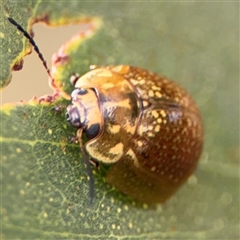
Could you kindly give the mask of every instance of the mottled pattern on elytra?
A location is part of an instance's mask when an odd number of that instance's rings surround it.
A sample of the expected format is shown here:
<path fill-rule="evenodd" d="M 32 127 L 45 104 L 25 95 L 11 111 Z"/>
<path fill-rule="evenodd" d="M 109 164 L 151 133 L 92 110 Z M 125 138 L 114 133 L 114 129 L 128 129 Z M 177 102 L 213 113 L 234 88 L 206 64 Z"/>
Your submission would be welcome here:
<path fill-rule="evenodd" d="M 186 108 L 191 111 L 197 111 L 196 106 L 191 97 L 184 89 L 179 86 L 174 82 L 166 78 L 151 72 L 135 67 L 130 67 L 128 72 L 122 76 L 133 84 L 141 99 L 151 101 L 149 102 L 156 101 L 168 104 L 177 104 L 181 106 Z"/>
<path fill-rule="evenodd" d="M 134 87 L 139 99 L 142 103 L 142 110 L 136 131 L 129 146 L 129 150 L 123 158 L 115 165 L 110 170 L 107 177 L 107 181 L 114 185 L 118 189 L 138 200 L 148 202 L 146 203 L 163 202 L 170 197 L 189 176 L 195 169 L 201 153 L 203 142 L 203 127 L 201 118 L 198 110 L 194 102 L 187 92 L 175 83 L 163 77 L 135 67 L 129 67 L 129 70 L 123 74 L 124 78 L 128 80 Z"/>

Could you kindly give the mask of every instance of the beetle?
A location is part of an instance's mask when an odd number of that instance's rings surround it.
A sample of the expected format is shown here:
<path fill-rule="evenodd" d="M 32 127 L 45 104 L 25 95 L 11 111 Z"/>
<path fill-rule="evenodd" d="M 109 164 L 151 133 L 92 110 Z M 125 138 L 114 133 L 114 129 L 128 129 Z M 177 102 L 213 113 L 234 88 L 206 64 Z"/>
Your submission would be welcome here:
<path fill-rule="evenodd" d="M 95 67 L 81 77 L 73 76 L 75 88 L 71 95 L 71 103 L 67 108 L 67 119 L 73 127 L 77 128 L 77 137 L 80 143 L 80 149 L 86 162 L 90 178 L 91 186 L 94 184 L 89 162 L 89 158 L 98 163 L 106 164 L 111 166 L 106 176 L 106 181 L 121 192 L 138 201 L 150 204 L 162 203 L 171 197 L 196 169 L 203 146 L 203 122 L 199 110 L 191 96 L 181 86 L 167 78 L 144 69 L 127 65 Z M 11 18 L 7 19 L 27 37 L 42 61 L 49 75 L 53 79 L 43 58 L 34 41 L 24 29 Z M 83 147 L 82 139 L 83 132 L 89 138 Z M 90 186 L 90 197 L 93 198 L 93 193 Z"/>
<path fill-rule="evenodd" d="M 91 158 L 100 163 L 112 165 L 106 176 L 107 182 L 118 190 L 139 201 L 151 204 L 165 202 L 188 178 L 196 168 L 203 146 L 203 125 L 199 110 L 190 95 L 182 88 L 171 80 L 146 70 L 136 67 L 126 65 L 110 66 L 96 68 L 76 80 L 75 89 L 71 94 L 72 104 L 67 107 L 67 120 L 75 127 L 87 134 L 88 140 L 83 148 Z"/>

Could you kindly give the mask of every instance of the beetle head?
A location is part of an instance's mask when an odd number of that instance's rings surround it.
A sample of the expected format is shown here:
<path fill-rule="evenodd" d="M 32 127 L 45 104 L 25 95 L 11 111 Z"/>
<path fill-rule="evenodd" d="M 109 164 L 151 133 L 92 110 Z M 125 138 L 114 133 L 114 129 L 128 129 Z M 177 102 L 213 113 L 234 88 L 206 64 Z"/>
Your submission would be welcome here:
<path fill-rule="evenodd" d="M 89 138 L 93 138 L 93 137 L 97 136 L 100 130 L 101 120 L 101 115 L 99 106 L 98 102 L 98 98 L 94 89 L 90 88 L 77 88 L 71 93 L 72 104 L 67 107 L 67 114 L 66 112 L 67 121 L 74 127 L 79 129 L 80 128 L 84 131 Z"/>
<path fill-rule="evenodd" d="M 87 90 L 85 89 L 76 89 L 72 92 L 71 96 L 72 100 L 72 104 L 67 107 L 67 111 L 66 116 L 67 120 L 73 127 L 85 129 L 86 125 L 86 120 L 84 110 L 84 105 L 83 107 L 80 95 L 81 96 L 87 93 Z"/>

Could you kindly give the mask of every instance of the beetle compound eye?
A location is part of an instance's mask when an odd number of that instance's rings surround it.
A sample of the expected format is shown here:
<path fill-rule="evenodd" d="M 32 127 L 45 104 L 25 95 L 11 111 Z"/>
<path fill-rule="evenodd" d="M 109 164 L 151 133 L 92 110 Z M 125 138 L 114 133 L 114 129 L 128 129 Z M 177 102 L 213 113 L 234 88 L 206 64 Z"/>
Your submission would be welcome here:
<path fill-rule="evenodd" d="M 87 90 L 83 88 L 78 88 L 80 89 L 75 89 L 72 93 L 71 95 L 72 99 L 76 99 L 78 95 L 83 95 L 87 94 L 88 91 Z"/>
<path fill-rule="evenodd" d="M 70 122 L 70 124 L 74 127 L 79 128 L 81 127 L 80 116 L 78 109 L 75 106 L 71 105 L 67 108 L 67 110 L 66 117 L 68 122 Z"/>
<path fill-rule="evenodd" d="M 91 139 L 97 136 L 100 130 L 100 125 L 98 124 L 92 124 L 87 130 L 86 128 L 85 134 L 86 132 L 86 136 L 90 139 Z"/>

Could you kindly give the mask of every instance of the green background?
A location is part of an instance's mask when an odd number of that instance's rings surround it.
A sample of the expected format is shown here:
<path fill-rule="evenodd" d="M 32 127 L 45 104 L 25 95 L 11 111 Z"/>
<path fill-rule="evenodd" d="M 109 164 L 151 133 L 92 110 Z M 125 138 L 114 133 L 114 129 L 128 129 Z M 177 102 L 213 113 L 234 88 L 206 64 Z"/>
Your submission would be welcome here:
<path fill-rule="evenodd" d="M 59 81 L 65 83 L 65 92 L 71 92 L 72 88 L 68 83 L 72 72 L 85 73 L 90 64 L 104 65 L 109 64 L 131 64 L 151 70 L 167 76 L 180 84 L 190 92 L 196 101 L 202 113 L 205 127 L 205 145 L 199 166 L 194 176 L 165 204 L 154 210 L 134 203 L 114 190 L 104 182 L 101 171 L 95 174 L 95 186 L 96 196 L 93 207 L 89 205 L 88 184 L 87 175 L 76 145 L 68 144 L 68 137 L 75 131 L 66 123 L 64 113 L 58 114 L 51 111 L 52 106 L 69 103 L 61 99 L 52 104 L 40 104 L 36 102 L 5 105 L 1 112 L 1 180 L 2 189 L 1 206 L 2 236 L 6 239 L 180 239 L 239 239 L 239 67 L 239 3 L 205 2 L 120 2 L 36 1 L 2 1 L 1 6 L 1 83 L 3 87 L 10 78 L 10 65 L 28 43 L 5 18 L 10 15 L 26 29 L 28 19 L 46 19 L 50 24 L 59 25 L 70 23 L 83 15 L 101 17 L 104 24 L 92 38 L 83 42 L 71 56 L 72 62 L 64 68 L 59 68 Z"/>

